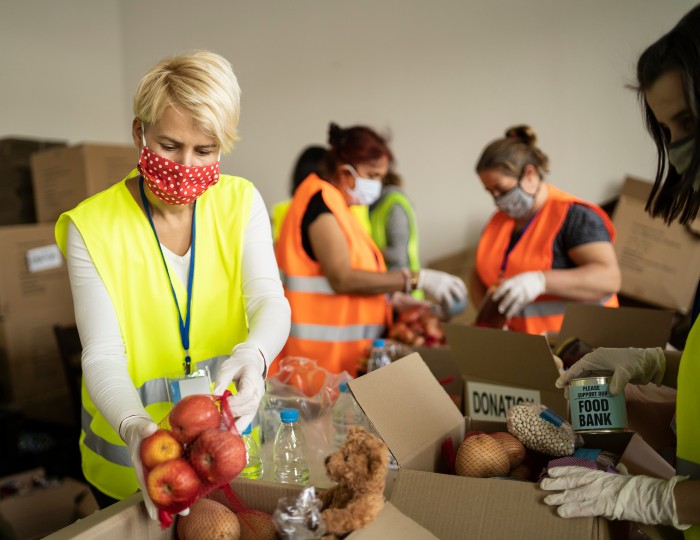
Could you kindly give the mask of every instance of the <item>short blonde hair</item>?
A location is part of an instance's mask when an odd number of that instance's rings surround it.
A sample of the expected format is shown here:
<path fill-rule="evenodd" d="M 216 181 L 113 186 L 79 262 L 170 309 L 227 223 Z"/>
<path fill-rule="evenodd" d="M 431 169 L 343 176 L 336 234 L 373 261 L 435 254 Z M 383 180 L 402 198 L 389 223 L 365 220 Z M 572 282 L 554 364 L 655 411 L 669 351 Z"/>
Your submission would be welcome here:
<path fill-rule="evenodd" d="M 134 115 L 147 124 L 152 124 L 160 120 L 168 106 L 182 107 L 192 114 L 195 121 L 207 135 L 216 138 L 224 154 L 230 151 L 238 138 L 237 132 L 240 110 L 240 88 L 230 63 L 223 57 L 210 51 L 198 51 L 191 54 L 175 56 L 165 59 L 152 68 L 140 81 L 137 87 L 134 99 Z"/>

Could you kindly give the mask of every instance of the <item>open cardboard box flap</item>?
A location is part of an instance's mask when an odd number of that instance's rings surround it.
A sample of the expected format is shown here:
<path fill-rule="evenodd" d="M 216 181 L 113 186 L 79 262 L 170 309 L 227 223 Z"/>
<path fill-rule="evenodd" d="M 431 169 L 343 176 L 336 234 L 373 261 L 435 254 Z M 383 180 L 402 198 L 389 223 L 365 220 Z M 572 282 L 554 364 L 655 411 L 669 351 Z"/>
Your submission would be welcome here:
<path fill-rule="evenodd" d="M 610 308 L 598 305 L 578 303 L 567 303 L 562 326 L 557 338 L 557 346 L 570 338 L 577 338 L 594 347 L 665 347 L 669 338 L 674 314 L 672 310 L 630 307 Z"/>
<path fill-rule="evenodd" d="M 449 437 L 458 445 L 467 430 L 505 431 L 504 423 L 465 419 L 434 377 L 418 353 L 414 353 L 385 367 L 349 382 L 351 392 L 397 460 L 399 469 L 389 500 L 400 511 L 441 539 L 460 538 L 522 537 L 584 539 L 610 537 L 607 521 L 597 518 L 562 519 L 549 507 L 542 503 L 543 494 L 535 484 L 513 480 L 467 478 L 436 473 L 440 466 L 442 441 Z M 622 462 L 632 471 L 665 478 L 673 474 L 673 469 L 634 432 L 601 435 L 591 438 L 590 445 L 622 454 Z"/>
<path fill-rule="evenodd" d="M 567 406 L 563 391 L 555 387 L 555 382 L 559 375 L 549 343 L 544 336 L 479 327 L 445 324 L 444 330 L 453 358 L 467 384 L 465 399 L 465 411 L 470 417 L 488 420 L 505 420 L 505 412 L 512 400 L 527 399 L 545 404 L 562 417 L 566 416 Z M 483 394 L 499 399 L 498 407 L 491 405 L 489 410 L 483 400 Z M 476 401 L 475 395 L 482 396 L 481 409 Z M 484 386 L 477 383 L 487 383 L 495 387 Z M 511 389 L 530 390 L 518 392 Z"/>
<path fill-rule="evenodd" d="M 464 436 L 464 417 L 435 378 L 418 353 L 415 353 L 348 383 L 352 393 L 374 427 L 385 442 L 401 467 L 430 472 L 435 470 L 439 463 L 441 441 L 448 437 L 459 440 Z"/>

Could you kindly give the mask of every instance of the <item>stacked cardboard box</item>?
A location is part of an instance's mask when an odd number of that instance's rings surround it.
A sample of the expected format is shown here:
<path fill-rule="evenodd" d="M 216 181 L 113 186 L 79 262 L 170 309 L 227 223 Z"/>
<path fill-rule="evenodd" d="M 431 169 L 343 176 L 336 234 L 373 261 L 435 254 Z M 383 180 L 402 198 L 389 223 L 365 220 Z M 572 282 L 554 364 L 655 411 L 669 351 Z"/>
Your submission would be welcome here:
<path fill-rule="evenodd" d="M 74 423 L 65 374 L 53 330 L 54 324 L 71 324 L 74 320 L 73 306 L 65 262 L 55 242 L 53 224 L 31 224 L 0 227 L 0 251 L 3 255 L 0 265 L 0 368 L 5 375 L 0 378 L 0 395 L 3 401 L 18 404 L 29 418 L 67 423 Z"/>
<path fill-rule="evenodd" d="M 53 326 L 74 324 L 73 306 L 65 262 L 55 242 L 54 225 L 59 215 L 75 206 L 84 199 L 108 187 L 128 174 L 133 168 L 137 159 L 136 149 L 127 145 L 84 144 L 67 147 L 65 143 L 36 140 L 9 139 L 0 141 L 0 193 L 4 202 L 0 217 L 0 249 L 3 254 L 0 269 L 0 365 L 7 376 L 0 378 L 0 400 L 19 405 L 28 418 L 74 424 L 77 420 L 70 407 L 70 397 L 64 369 Z"/>
<path fill-rule="evenodd" d="M 85 199 L 111 186 L 126 176 L 136 165 L 138 161 L 137 149 L 129 145 L 81 144 L 65 148 L 58 148 L 32 154 L 30 161 L 33 181 L 37 218 L 38 222 L 55 222 L 62 212 L 69 210 Z"/>
<path fill-rule="evenodd" d="M 11 138 L 0 139 L 0 199 L 3 203 L 0 207 L 0 226 L 5 225 L 32 223 L 36 221 L 36 216 L 29 158 L 32 153 L 50 148 L 66 146 L 64 142 L 57 141 Z"/>

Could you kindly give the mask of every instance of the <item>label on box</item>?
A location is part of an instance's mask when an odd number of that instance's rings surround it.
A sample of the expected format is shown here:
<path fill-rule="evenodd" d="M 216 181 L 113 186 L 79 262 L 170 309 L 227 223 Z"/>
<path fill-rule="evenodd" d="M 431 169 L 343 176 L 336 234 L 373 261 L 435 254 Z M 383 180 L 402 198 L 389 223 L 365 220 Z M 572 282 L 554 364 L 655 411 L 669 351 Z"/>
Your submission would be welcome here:
<path fill-rule="evenodd" d="M 59 268 L 63 265 L 63 258 L 60 250 L 57 244 L 51 244 L 51 245 L 33 248 L 26 251 L 26 257 L 27 267 L 30 273 L 34 273 L 47 270 Z"/>
<path fill-rule="evenodd" d="M 506 421 L 507 411 L 512 407 L 524 402 L 530 402 L 541 403 L 540 391 L 468 381 L 466 395 L 469 417 L 476 420 L 493 421 Z"/>

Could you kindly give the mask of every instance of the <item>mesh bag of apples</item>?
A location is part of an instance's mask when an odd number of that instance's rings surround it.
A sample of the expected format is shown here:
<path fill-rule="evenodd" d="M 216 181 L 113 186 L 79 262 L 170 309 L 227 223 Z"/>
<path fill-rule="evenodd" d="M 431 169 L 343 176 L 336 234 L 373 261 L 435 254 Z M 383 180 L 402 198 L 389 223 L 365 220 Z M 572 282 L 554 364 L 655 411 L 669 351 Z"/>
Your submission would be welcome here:
<path fill-rule="evenodd" d="M 160 423 L 156 432 L 142 441 L 140 452 L 148 495 L 159 510 L 159 521 L 163 528 L 170 527 L 174 515 L 190 507 L 190 514 L 186 519 L 181 517 L 182 524 L 178 523 L 178 534 L 181 540 L 211 538 L 210 534 L 201 535 L 197 531 L 230 530 L 237 528 L 231 523 L 239 521 L 233 511 L 243 512 L 247 510 L 230 487 L 230 482 L 239 475 L 246 465 L 246 452 L 245 445 L 234 423 L 234 419 L 225 397 L 231 394 L 227 391 L 224 397 L 200 394 L 188 396 L 180 400 Z M 229 512 L 233 517 L 225 520 L 225 512 Z M 238 538 L 239 536 L 228 534 L 225 538 Z M 209 495 L 220 500 L 205 499 Z M 182 527 L 184 534 L 179 533 Z"/>
<path fill-rule="evenodd" d="M 438 313 L 429 306 L 420 305 L 409 308 L 399 313 L 394 323 L 391 327 L 389 331 L 388 337 L 415 347 L 423 346 L 428 347 L 437 347 L 445 345 L 446 341 Z"/>

